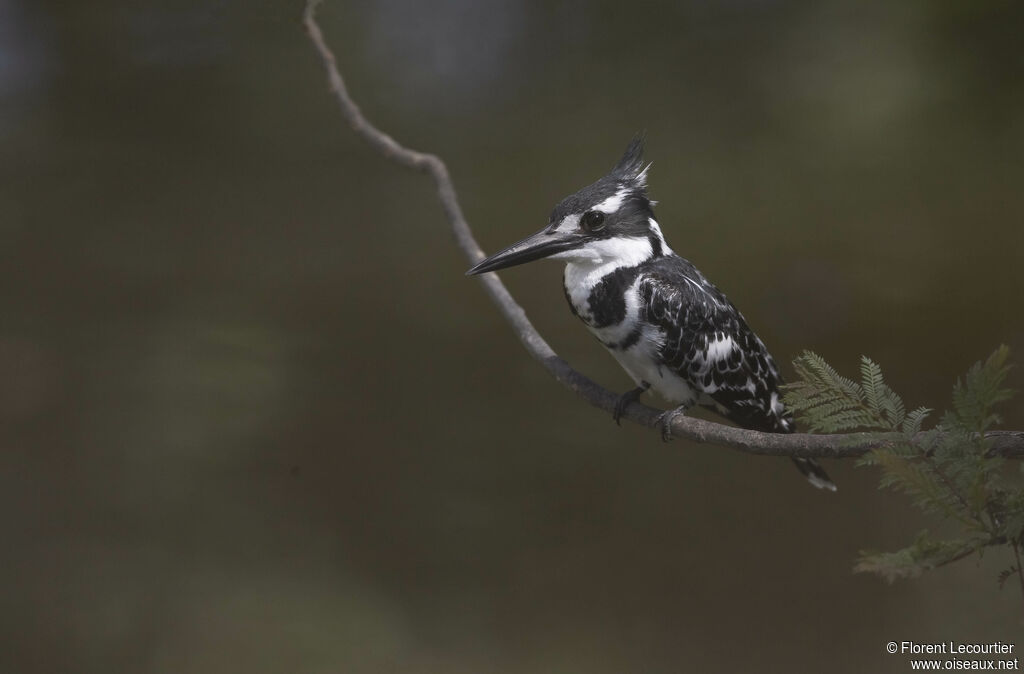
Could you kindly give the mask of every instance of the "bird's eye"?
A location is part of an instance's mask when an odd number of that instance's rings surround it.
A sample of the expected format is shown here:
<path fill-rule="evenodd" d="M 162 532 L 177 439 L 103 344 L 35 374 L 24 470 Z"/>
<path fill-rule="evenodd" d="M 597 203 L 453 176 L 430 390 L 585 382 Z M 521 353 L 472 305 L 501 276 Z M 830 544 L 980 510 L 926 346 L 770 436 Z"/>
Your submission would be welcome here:
<path fill-rule="evenodd" d="M 605 214 L 600 211 L 588 211 L 582 216 L 581 223 L 584 230 L 591 232 L 598 231 L 604 228 L 604 224 Z"/>

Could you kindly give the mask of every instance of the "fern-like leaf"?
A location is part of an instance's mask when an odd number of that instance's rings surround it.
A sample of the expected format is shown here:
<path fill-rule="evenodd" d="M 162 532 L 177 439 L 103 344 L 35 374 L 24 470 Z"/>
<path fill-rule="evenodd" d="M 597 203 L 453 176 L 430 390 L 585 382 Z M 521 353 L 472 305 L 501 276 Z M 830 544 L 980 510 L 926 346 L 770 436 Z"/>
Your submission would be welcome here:
<path fill-rule="evenodd" d="M 862 553 L 854 570 L 877 573 L 888 579 L 909 578 L 993 546 L 1024 545 L 1024 491 L 1019 480 L 1007 481 L 1004 458 L 989 456 L 985 432 L 1000 420 L 993 407 L 1012 395 L 1003 385 L 1009 369 L 1007 347 L 1001 347 L 984 362 L 976 363 L 954 387 L 952 410 L 944 413 L 939 424 L 930 430 L 922 430 L 932 410 L 922 406 L 907 412 L 902 398 L 886 384 L 881 367 L 865 355 L 860 361 L 860 382 L 843 377 L 818 355 L 807 351 L 793 362 L 799 379 L 785 389 L 785 400 L 806 427 L 816 432 L 884 431 L 885 442 L 891 443 L 894 431 L 904 440 L 863 455 L 857 463 L 881 468 L 881 488 L 894 488 L 908 495 L 919 509 L 959 523 L 964 539 L 935 541 L 922 532 L 911 546 L 890 553 Z M 1015 565 L 998 576 L 1001 584 L 1019 571 Z"/>
<path fill-rule="evenodd" d="M 977 523 L 966 513 L 958 497 L 927 462 L 904 456 L 888 450 L 876 450 L 872 452 L 877 463 L 884 471 L 880 484 L 884 488 L 892 488 L 900 490 L 912 498 L 916 506 L 927 512 L 936 513 L 957 521 L 971 529 L 975 529 Z"/>
<path fill-rule="evenodd" d="M 802 424 L 814 432 L 836 432 L 862 430 L 898 431 L 906 416 L 903 400 L 885 384 L 880 366 L 864 355 L 861 360 L 861 382 L 856 382 L 841 375 L 818 355 L 810 351 L 806 351 L 793 362 L 799 379 L 785 388 L 785 402 L 801 419 Z"/>
<path fill-rule="evenodd" d="M 929 538 L 927 531 L 923 531 L 910 546 L 894 552 L 878 552 L 862 551 L 861 556 L 854 568 L 854 572 L 867 572 L 879 574 L 890 582 L 899 579 L 919 577 L 924 571 L 931 570 L 981 550 L 987 543 L 981 539 L 939 541 Z"/>
<path fill-rule="evenodd" d="M 983 364 L 979 361 L 970 368 L 963 381 L 957 380 L 953 393 L 953 401 L 954 411 L 960 424 L 976 432 L 982 432 L 1000 422 L 1000 417 L 991 411 L 995 405 L 1010 398 L 1013 392 L 1002 386 L 1010 368 L 1007 362 L 1009 355 L 1009 348 L 1002 344 Z"/>
<path fill-rule="evenodd" d="M 929 408 L 921 406 L 917 408 L 909 413 L 904 420 L 902 426 L 903 433 L 911 437 L 921 432 L 922 425 L 925 418 L 933 411 Z"/>
<path fill-rule="evenodd" d="M 997 579 L 999 588 L 1002 589 L 1009 578 L 1018 572 L 1018 568 L 1015 566 L 1011 566 L 1003 570 L 998 574 Z"/>
<path fill-rule="evenodd" d="M 867 356 L 861 356 L 861 370 L 862 380 L 861 385 L 863 389 L 865 400 L 870 410 L 874 413 L 880 415 L 883 402 L 885 386 L 881 369 L 879 365 L 874 362 Z"/>

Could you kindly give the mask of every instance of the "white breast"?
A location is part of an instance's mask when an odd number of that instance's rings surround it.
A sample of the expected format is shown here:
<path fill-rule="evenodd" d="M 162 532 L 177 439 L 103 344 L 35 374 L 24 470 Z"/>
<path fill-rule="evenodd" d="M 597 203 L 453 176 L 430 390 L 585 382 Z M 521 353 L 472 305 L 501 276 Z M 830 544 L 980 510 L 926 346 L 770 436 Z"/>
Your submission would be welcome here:
<path fill-rule="evenodd" d="M 593 241 L 580 248 L 553 255 L 552 258 L 567 259 L 563 279 L 569 298 L 580 317 L 587 317 L 591 315 L 588 299 L 593 289 L 604 277 L 620 268 L 635 266 L 650 258 L 652 254 L 651 242 L 645 237 L 618 237 Z"/>
<path fill-rule="evenodd" d="M 608 345 L 622 344 L 634 331 L 640 322 L 640 310 L 639 279 L 626 290 L 625 299 L 626 312 L 624 320 L 617 324 L 600 328 L 594 327 L 589 323 L 590 315 L 588 299 L 593 288 L 604 275 L 589 274 L 578 266 L 570 264 L 566 268 L 565 280 L 569 298 L 577 312 L 587 325 L 588 330 L 604 345 L 638 386 L 643 382 L 650 384 L 652 390 L 672 403 L 692 405 L 698 397 L 684 379 L 660 366 L 659 352 L 664 342 L 664 334 L 653 325 L 641 325 L 640 338 L 627 349 L 608 348 Z"/>
<path fill-rule="evenodd" d="M 625 291 L 625 318 L 618 324 L 599 328 L 591 327 L 592 315 L 588 300 L 594 288 L 607 275 L 622 267 L 632 267 L 650 258 L 653 249 L 648 238 L 630 237 L 595 241 L 582 248 L 553 256 L 568 260 L 563 277 L 569 301 L 592 333 L 605 345 L 620 344 L 632 334 L 640 322 L 639 278 Z M 643 324 L 639 340 L 627 349 L 608 348 L 611 353 L 634 381 L 639 385 L 643 382 L 650 384 L 652 390 L 670 402 L 689 405 L 696 401 L 697 395 L 684 379 L 660 366 L 659 352 L 664 340 L 663 334 L 654 326 Z"/>
<path fill-rule="evenodd" d="M 637 343 L 626 350 L 608 350 L 639 387 L 644 382 L 650 384 L 652 390 L 666 400 L 679 405 L 693 405 L 698 397 L 696 393 L 685 380 L 674 373 L 661 366 L 658 355 L 663 339 L 662 333 L 652 326 L 645 326 Z"/>

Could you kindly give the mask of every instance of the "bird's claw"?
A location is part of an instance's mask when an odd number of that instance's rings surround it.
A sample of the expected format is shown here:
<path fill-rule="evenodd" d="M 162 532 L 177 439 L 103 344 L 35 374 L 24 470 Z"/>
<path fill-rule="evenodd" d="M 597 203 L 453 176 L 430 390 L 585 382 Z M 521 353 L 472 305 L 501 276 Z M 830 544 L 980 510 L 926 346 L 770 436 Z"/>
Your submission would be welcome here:
<path fill-rule="evenodd" d="M 672 439 L 671 425 L 676 416 L 685 414 L 687 410 L 687 406 L 681 406 L 664 412 L 658 416 L 657 421 L 661 431 L 662 441 L 667 442 Z"/>
<path fill-rule="evenodd" d="M 620 396 L 616 402 L 613 413 L 613 419 L 617 425 L 621 425 L 621 418 L 625 411 L 626 407 L 636 400 L 649 389 L 650 385 L 644 381 L 640 386 L 624 393 Z"/>

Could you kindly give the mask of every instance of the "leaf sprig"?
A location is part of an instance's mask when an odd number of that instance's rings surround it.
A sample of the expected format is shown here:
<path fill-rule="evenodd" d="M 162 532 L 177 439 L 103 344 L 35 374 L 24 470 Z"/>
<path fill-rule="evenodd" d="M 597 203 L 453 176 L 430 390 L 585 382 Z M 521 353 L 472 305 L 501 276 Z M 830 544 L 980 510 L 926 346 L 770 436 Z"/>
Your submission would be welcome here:
<path fill-rule="evenodd" d="M 951 408 L 931 430 L 922 427 L 933 410 L 922 406 L 907 412 L 903 399 L 886 384 L 881 367 L 865 355 L 861 357 L 859 382 L 842 375 L 817 354 L 807 351 L 793 361 L 798 379 L 786 387 L 784 398 L 801 423 L 814 432 L 833 433 L 864 431 L 901 435 L 901 440 L 866 454 L 858 464 L 881 468 L 880 487 L 903 491 L 920 510 L 955 524 L 961 531 L 959 537 L 939 540 L 922 531 L 910 545 L 893 552 L 862 551 L 854 570 L 876 573 L 889 580 L 909 578 L 999 545 L 1011 547 L 1016 558 L 1024 541 L 1024 487 L 1007 479 L 1005 459 L 991 454 L 984 434 L 1003 421 L 994 406 L 1013 397 L 1004 384 L 1010 368 L 1008 347 L 1000 346 L 986 361 L 975 363 L 953 387 Z M 1000 574 L 1000 585 L 1016 574 L 1024 591 L 1024 572 L 1019 561 Z"/>

